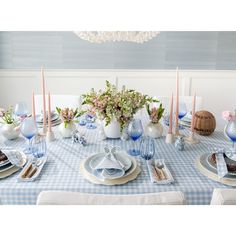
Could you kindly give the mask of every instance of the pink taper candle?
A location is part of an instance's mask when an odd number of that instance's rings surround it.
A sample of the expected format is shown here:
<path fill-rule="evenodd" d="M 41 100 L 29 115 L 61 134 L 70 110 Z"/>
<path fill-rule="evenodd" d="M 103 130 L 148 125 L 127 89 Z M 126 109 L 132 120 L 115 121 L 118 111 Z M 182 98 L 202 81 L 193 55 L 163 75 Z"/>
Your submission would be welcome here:
<path fill-rule="evenodd" d="M 178 124 L 179 108 L 179 71 L 177 66 L 176 73 L 176 123 L 175 121 L 176 125 L 176 134 L 178 134 Z"/>
<path fill-rule="evenodd" d="M 33 90 L 32 95 L 32 115 L 35 121 L 36 121 L 35 107 L 35 95 Z"/>
<path fill-rule="evenodd" d="M 171 134 L 172 134 L 172 130 L 173 120 L 173 92 L 172 92 L 170 104 L 170 110 L 169 125 L 169 129 L 168 133 Z"/>
<path fill-rule="evenodd" d="M 48 94 L 48 131 L 51 132 L 51 102 L 50 91 Z"/>
<path fill-rule="evenodd" d="M 42 87 L 43 101 L 43 133 L 45 134 L 47 130 L 46 123 L 46 102 L 45 87 L 44 72 L 43 68 L 41 68 L 42 83 Z"/>
<path fill-rule="evenodd" d="M 194 122 L 195 118 L 194 120 L 195 115 L 195 111 L 196 101 L 196 92 L 195 92 L 193 97 L 192 112 L 191 128 L 191 132 L 194 132 Z"/>

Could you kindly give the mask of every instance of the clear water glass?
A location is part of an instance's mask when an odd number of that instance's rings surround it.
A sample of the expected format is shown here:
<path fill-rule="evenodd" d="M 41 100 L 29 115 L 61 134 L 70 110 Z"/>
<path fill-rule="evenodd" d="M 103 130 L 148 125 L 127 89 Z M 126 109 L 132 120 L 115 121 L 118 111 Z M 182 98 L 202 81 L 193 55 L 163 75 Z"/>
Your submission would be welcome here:
<path fill-rule="evenodd" d="M 142 139 L 140 145 L 140 153 L 142 158 L 146 160 L 150 160 L 154 157 L 155 151 L 155 144 L 154 139 L 149 137 L 146 137 Z"/>
<path fill-rule="evenodd" d="M 228 123 L 226 127 L 225 131 L 227 135 L 231 140 L 233 144 L 232 147 L 231 152 L 232 150 L 232 154 L 231 159 L 233 156 L 233 159 L 236 159 L 236 152 L 235 148 L 236 136 L 236 118 L 232 119 L 228 122 Z"/>
<path fill-rule="evenodd" d="M 35 158 L 40 158 L 46 155 L 46 151 L 47 149 L 45 137 L 41 135 L 35 135 L 32 140 L 32 153 Z"/>
<path fill-rule="evenodd" d="M 20 102 L 15 105 L 14 114 L 22 119 L 23 119 L 27 116 L 28 112 L 27 104 L 24 102 Z"/>
<path fill-rule="evenodd" d="M 136 145 L 136 144 L 139 138 L 142 136 L 143 132 L 143 128 L 142 123 L 140 119 L 133 119 L 129 124 L 127 130 L 127 132 L 130 138 L 133 140 L 132 145 L 133 146 L 132 148 L 128 150 L 128 153 L 133 156 L 137 156 L 141 154 L 140 153 L 139 147 L 135 147 L 139 145 Z"/>
<path fill-rule="evenodd" d="M 31 154 L 32 153 L 31 146 L 31 141 L 33 137 L 34 137 L 37 132 L 37 127 L 33 117 L 27 117 L 22 121 L 20 131 L 21 129 L 21 133 L 28 141 L 28 147 L 23 151 L 27 154 Z"/>

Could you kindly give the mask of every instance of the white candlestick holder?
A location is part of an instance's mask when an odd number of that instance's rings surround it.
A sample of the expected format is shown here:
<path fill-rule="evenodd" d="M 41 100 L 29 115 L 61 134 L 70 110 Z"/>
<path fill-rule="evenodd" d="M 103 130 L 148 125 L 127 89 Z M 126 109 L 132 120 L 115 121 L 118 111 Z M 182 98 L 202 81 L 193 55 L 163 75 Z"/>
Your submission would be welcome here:
<path fill-rule="evenodd" d="M 46 140 L 47 142 L 51 142 L 55 140 L 55 136 L 53 131 L 47 131 L 46 136 Z"/>
<path fill-rule="evenodd" d="M 174 140 L 175 138 L 173 133 L 167 133 L 165 142 L 169 144 L 175 143 L 174 142 Z"/>

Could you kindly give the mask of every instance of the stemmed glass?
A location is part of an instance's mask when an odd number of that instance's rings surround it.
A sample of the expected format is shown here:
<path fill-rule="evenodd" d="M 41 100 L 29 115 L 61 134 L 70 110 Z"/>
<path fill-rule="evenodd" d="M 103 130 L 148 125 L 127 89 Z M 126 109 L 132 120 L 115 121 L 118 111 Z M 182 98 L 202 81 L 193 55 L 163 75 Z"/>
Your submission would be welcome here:
<path fill-rule="evenodd" d="M 37 127 L 35 121 L 33 117 L 26 117 L 23 121 L 21 125 L 21 133 L 24 137 L 28 139 L 29 144 L 27 148 L 23 151 L 27 154 L 31 154 L 32 152 L 31 144 L 31 140 L 35 135 L 37 132 Z"/>
<path fill-rule="evenodd" d="M 134 119 L 129 123 L 128 127 L 127 132 L 130 137 L 133 141 L 133 148 L 129 150 L 128 151 L 129 154 L 133 156 L 137 156 L 140 155 L 140 151 L 137 147 L 136 149 L 136 141 L 142 136 L 143 132 L 143 128 L 142 123 L 140 119 Z"/>
<path fill-rule="evenodd" d="M 17 103 L 14 110 L 14 114 L 19 117 L 20 117 L 21 121 L 26 117 L 28 113 L 28 109 L 26 103 L 24 102 L 21 102 Z"/>
<path fill-rule="evenodd" d="M 230 157 L 232 159 L 236 161 L 236 154 L 235 145 L 234 145 L 236 141 L 236 117 L 235 117 L 231 119 L 228 123 L 226 127 L 225 131 L 227 135 L 232 141 L 233 145 L 232 146 Z"/>
<path fill-rule="evenodd" d="M 140 147 L 140 151 L 141 157 L 145 159 L 146 160 L 151 160 L 153 157 L 155 153 L 155 146 L 154 139 L 149 137 L 148 137 L 141 139 Z"/>

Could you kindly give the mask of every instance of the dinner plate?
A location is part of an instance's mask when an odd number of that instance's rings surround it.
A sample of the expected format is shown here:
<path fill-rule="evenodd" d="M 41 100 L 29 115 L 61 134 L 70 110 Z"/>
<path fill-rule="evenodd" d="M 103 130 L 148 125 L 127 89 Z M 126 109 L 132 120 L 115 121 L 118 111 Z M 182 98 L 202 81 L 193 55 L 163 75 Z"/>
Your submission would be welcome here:
<path fill-rule="evenodd" d="M 12 168 L 14 165 L 12 165 L 9 161 L 8 164 L 0 167 L 0 173 Z"/>
<path fill-rule="evenodd" d="M 8 159 L 0 163 L 0 168 L 10 163 L 10 161 Z"/>
<path fill-rule="evenodd" d="M 27 160 L 27 156 L 22 152 L 21 151 L 22 157 L 22 159 L 19 167 L 12 165 L 12 167 L 4 170 L 5 171 L 0 172 L 0 179 L 5 178 L 13 174 L 18 171 L 26 164 Z"/>
<path fill-rule="evenodd" d="M 98 175 L 97 171 L 96 171 L 92 168 L 91 167 L 90 163 L 91 159 L 93 159 L 95 155 L 90 157 L 83 163 L 83 165 L 84 169 L 90 174 L 94 176 L 101 181 L 105 180 L 103 179 Z M 113 180 L 122 178 L 127 176 L 133 173 L 133 172 L 136 168 L 137 167 L 137 163 L 135 159 L 134 158 L 130 158 L 131 166 L 130 164 L 129 170 L 128 168 L 124 175 L 120 176 L 122 177 L 113 178 Z M 100 154 L 96 154 L 96 156 L 98 155 Z M 101 153 L 100 155 L 102 155 Z"/>
<path fill-rule="evenodd" d="M 124 166 L 124 170 L 126 171 L 131 167 L 132 163 L 130 159 L 130 157 L 127 153 L 123 151 L 120 151 L 115 154 L 118 161 L 120 161 Z M 95 169 L 97 165 L 101 162 L 101 160 L 105 157 L 106 153 L 98 153 L 100 154 L 96 154 L 90 157 L 90 161 L 89 163 L 91 168 L 94 169 Z"/>
<path fill-rule="evenodd" d="M 120 178 L 115 179 L 111 180 L 101 180 L 92 174 L 92 170 L 88 163 L 86 165 L 87 160 L 83 161 L 80 165 L 80 171 L 84 177 L 86 179 L 92 183 L 95 184 L 106 185 L 110 186 L 126 184 L 128 182 L 132 181 L 137 178 L 138 175 L 140 174 L 141 170 L 137 164 L 137 162 L 135 158 L 131 157 L 132 165 L 132 166 L 125 174 L 125 175 Z"/>

